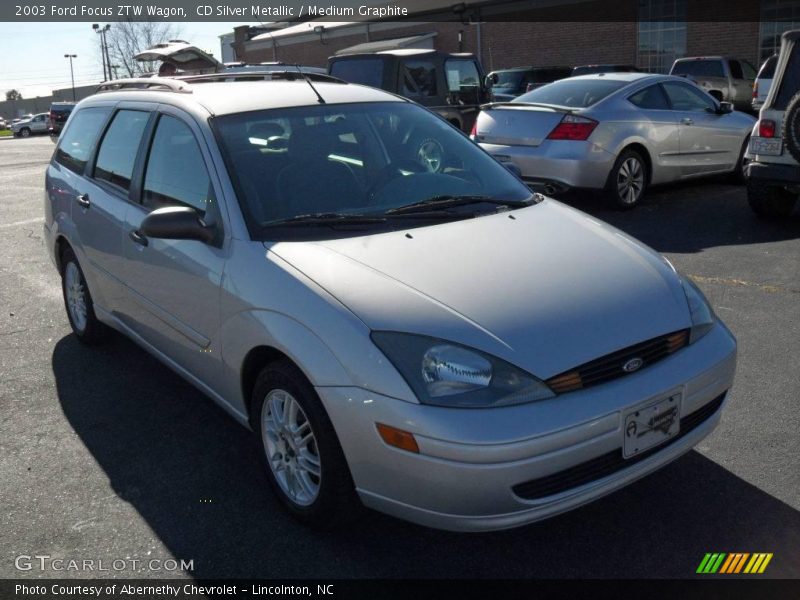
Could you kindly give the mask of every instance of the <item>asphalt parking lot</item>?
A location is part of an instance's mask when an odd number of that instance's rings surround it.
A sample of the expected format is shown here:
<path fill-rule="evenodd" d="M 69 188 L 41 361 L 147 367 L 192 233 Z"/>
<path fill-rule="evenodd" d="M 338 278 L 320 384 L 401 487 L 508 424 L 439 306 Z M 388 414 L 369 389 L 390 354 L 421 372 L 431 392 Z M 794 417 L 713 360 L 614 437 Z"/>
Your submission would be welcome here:
<path fill-rule="evenodd" d="M 120 570 L 113 576 L 158 576 L 307 578 L 394 577 L 433 578 L 690 577 L 706 552 L 774 552 L 766 576 L 800 578 L 800 217 L 776 223 L 758 220 L 747 207 L 744 188 L 716 180 L 652 190 L 639 209 L 625 214 L 604 210 L 594 198 L 571 198 L 568 202 L 618 227 L 665 254 L 678 269 L 694 277 L 739 341 L 738 375 L 721 425 L 702 445 L 664 469 L 612 495 L 570 513 L 517 530 L 479 535 L 433 531 L 372 513 L 348 531 L 318 534 L 297 525 L 280 510 L 261 472 L 254 437 L 202 395 L 132 343 L 118 336 L 102 347 L 83 348 L 71 334 L 62 304 L 58 277 L 43 247 L 43 172 L 54 146 L 47 137 L 0 141 L 0 546 L 0 578 L 110 575 L 97 572 L 16 570 L 14 556 L 42 554 L 66 559 L 139 560 L 176 558 L 194 561 L 192 573 Z"/>

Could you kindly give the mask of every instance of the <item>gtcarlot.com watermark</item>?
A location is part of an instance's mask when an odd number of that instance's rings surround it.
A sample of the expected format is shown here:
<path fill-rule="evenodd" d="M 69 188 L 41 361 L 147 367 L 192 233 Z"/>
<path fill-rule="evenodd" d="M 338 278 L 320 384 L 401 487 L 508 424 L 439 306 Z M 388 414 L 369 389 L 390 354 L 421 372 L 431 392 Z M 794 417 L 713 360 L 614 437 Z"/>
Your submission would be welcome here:
<path fill-rule="evenodd" d="M 15 557 L 14 562 L 15 567 L 18 571 L 51 572 L 117 572 L 126 571 L 143 572 L 147 571 L 160 572 L 192 572 L 194 568 L 194 560 L 149 558 L 145 559 L 129 558 L 103 559 L 54 557 L 45 554 L 27 555 L 23 554 Z"/>

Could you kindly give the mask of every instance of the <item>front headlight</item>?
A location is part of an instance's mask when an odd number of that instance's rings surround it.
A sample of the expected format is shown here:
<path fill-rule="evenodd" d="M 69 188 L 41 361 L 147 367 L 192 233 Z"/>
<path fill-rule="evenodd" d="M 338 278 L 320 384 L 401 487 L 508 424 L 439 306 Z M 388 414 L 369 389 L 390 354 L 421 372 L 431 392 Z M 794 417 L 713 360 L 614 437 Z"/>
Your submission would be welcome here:
<path fill-rule="evenodd" d="M 515 405 L 553 397 L 554 393 L 544 383 L 522 370 L 500 359 L 477 350 L 453 343 L 425 336 L 393 332 L 376 331 L 371 334 L 371 338 L 398 370 L 423 404 L 452 407 L 479 408 Z"/>
<path fill-rule="evenodd" d="M 696 285 L 687 277 L 683 276 L 681 281 L 687 300 L 690 312 L 692 325 L 690 332 L 689 343 L 693 343 L 705 335 L 713 328 L 715 319 L 713 311 L 704 295 Z"/>

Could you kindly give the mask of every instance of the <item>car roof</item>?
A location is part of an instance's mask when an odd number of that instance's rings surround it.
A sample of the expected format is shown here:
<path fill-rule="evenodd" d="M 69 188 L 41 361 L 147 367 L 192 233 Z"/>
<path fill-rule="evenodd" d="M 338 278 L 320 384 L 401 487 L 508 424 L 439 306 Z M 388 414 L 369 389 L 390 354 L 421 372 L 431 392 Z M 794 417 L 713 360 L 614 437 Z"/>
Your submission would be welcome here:
<path fill-rule="evenodd" d="M 570 77 L 569 80 L 609 80 L 626 82 L 630 83 L 647 78 L 653 78 L 654 80 L 664 76 L 655 74 L 640 72 L 606 72 L 604 73 L 595 73 Z"/>
<path fill-rule="evenodd" d="M 191 111 L 200 106 L 213 115 L 220 115 L 270 109 L 317 105 L 319 101 L 314 91 L 304 79 L 299 79 L 292 81 L 244 81 L 210 82 L 193 84 L 174 80 L 185 91 L 174 91 L 163 89 L 125 89 L 100 93 L 89 97 L 80 104 L 89 104 L 111 101 L 129 101 L 160 102 L 180 107 Z M 327 104 L 337 104 L 367 102 L 407 102 L 407 100 L 375 88 L 353 84 L 316 81 L 313 85 Z M 153 82 L 153 79 L 144 79 L 143 82 Z"/>

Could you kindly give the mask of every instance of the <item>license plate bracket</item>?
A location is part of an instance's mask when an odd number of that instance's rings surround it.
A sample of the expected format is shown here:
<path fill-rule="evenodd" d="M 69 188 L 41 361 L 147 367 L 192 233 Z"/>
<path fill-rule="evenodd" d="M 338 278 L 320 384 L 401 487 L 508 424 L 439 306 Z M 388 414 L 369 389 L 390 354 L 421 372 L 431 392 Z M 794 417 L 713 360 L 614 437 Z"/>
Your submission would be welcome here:
<path fill-rule="evenodd" d="M 630 458 L 664 443 L 678 434 L 680 427 L 681 394 L 677 392 L 665 398 L 634 410 L 628 413 L 625 418 L 623 433 L 623 458 Z"/>
<path fill-rule="evenodd" d="M 751 154 L 757 155 L 778 156 L 782 154 L 782 138 L 776 138 L 752 137 L 750 141 L 750 146 L 749 150 Z"/>

